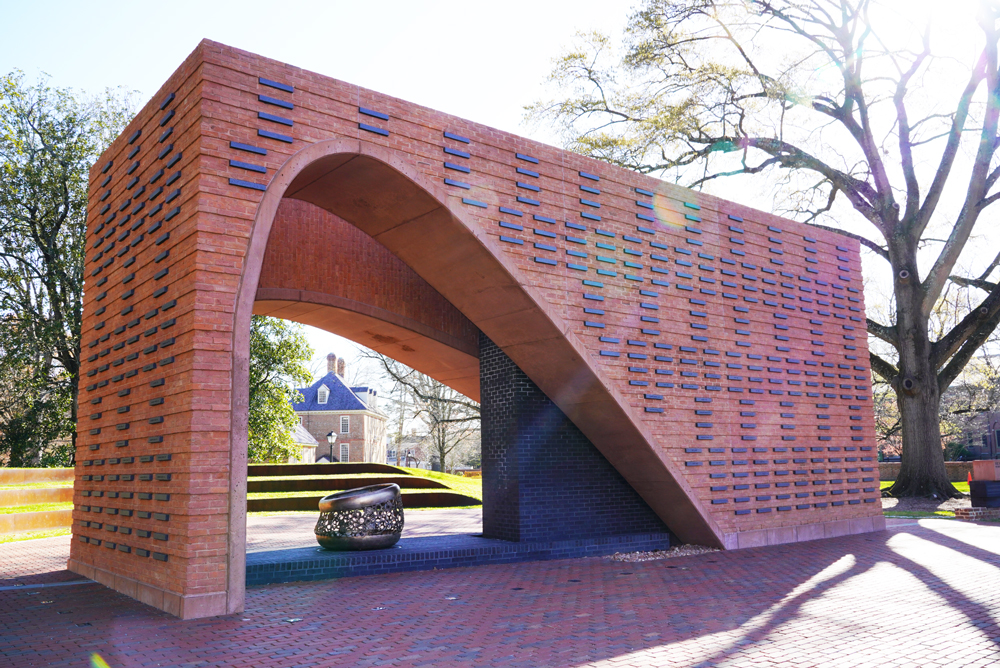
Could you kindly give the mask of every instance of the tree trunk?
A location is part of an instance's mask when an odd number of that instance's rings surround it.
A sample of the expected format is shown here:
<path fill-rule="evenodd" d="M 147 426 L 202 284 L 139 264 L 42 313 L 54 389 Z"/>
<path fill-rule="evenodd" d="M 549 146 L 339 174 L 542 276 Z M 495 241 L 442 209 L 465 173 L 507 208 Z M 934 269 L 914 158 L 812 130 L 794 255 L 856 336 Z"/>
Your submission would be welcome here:
<path fill-rule="evenodd" d="M 899 474 L 893 485 L 886 492 L 896 497 L 905 496 L 937 497 L 943 499 L 962 496 L 948 479 L 941 442 L 939 418 L 940 397 L 936 382 L 921 383 L 917 392 L 909 392 L 903 388 L 901 381 L 897 390 L 897 403 L 900 413 L 902 429 L 902 460 Z"/>
<path fill-rule="evenodd" d="M 447 438 L 446 427 L 443 425 L 438 425 L 435 429 L 435 444 L 437 451 L 441 472 L 446 472 L 447 442 Z"/>
<path fill-rule="evenodd" d="M 922 311 L 923 290 L 916 278 L 916 249 L 912 239 L 905 237 L 890 243 L 890 253 L 895 279 L 897 349 L 899 354 L 898 376 L 891 380 L 897 398 L 902 430 L 902 452 L 900 472 L 894 484 L 885 491 L 892 496 L 920 496 L 946 499 L 962 495 L 948 480 L 941 441 L 939 420 L 940 392 L 936 371 L 931 362 L 932 345 L 928 333 L 928 322 Z"/>

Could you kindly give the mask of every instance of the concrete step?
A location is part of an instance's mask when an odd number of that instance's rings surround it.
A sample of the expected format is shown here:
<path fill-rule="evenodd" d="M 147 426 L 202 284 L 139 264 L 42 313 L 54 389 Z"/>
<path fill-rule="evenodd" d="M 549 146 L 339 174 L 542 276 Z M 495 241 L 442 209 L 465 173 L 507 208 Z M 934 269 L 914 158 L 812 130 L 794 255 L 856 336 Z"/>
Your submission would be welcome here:
<path fill-rule="evenodd" d="M 404 508 L 409 507 L 429 508 L 482 505 L 478 499 L 455 492 L 408 493 L 404 490 L 401 494 Z M 293 497 L 287 498 L 253 499 L 248 500 L 247 512 L 281 511 L 294 510 L 307 510 L 318 511 L 318 504 L 322 496 L 313 497 Z"/>

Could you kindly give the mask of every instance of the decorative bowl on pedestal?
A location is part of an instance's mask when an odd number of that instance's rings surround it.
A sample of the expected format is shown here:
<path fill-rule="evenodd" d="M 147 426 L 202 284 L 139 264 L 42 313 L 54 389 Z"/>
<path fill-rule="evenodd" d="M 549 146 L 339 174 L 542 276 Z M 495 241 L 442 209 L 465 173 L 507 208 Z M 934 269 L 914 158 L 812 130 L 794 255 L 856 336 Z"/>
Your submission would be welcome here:
<path fill-rule="evenodd" d="M 385 549 L 395 544 L 400 538 L 404 523 L 404 516 L 399 485 L 387 483 L 338 492 L 324 497 L 319 502 L 320 517 L 315 528 L 316 539 L 323 548 L 336 551 Z"/>

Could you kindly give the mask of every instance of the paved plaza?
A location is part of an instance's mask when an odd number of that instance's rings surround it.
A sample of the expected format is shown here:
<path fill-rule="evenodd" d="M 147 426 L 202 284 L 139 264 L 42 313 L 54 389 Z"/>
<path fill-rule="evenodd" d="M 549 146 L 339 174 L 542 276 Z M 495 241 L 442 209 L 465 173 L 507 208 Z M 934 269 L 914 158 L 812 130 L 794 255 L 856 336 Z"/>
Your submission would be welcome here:
<path fill-rule="evenodd" d="M 247 552 L 256 552 L 317 546 L 313 531 L 319 514 L 302 512 L 268 516 L 249 516 L 247 520 Z M 408 510 L 405 514 L 403 538 L 412 538 L 454 534 L 476 534 L 482 532 L 482 508 L 459 509 L 448 509 Z"/>
<path fill-rule="evenodd" d="M 943 520 L 894 520 L 887 532 L 638 563 L 595 558 L 396 574 L 248 588 L 246 613 L 184 622 L 93 583 L 42 587 L 30 583 L 63 581 L 78 577 L 60 570 L 30 576 L 32 560 L 39 574 L 58 567 L 59 538 L 3 545 L 0 560 L 10 583 L 26 585 L 0 591 L 0 664 L 14 666 L 86 666 L 91 652 L 100 653 L 113 668 L 139 666 L 500 666 L 880 666 L 988 666 L 1000 664 L 1000 527 Z"/>

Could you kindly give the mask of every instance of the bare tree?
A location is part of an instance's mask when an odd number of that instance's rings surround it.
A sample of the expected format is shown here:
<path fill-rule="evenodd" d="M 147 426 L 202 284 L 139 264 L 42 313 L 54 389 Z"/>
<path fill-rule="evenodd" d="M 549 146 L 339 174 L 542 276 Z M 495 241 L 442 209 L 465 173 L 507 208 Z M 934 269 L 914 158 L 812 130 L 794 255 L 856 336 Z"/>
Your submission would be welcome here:
<path fill-rule="evenodd" d="M 961 273 L 959 260 L 974 232 L 984 234 L 1000 192 L 997 160 L 1000 77 L 998 69 L 998 6 L 982 0 L 975 15 L 963 16 L 960 8 L 922 15 L 912 3 L 868 0 L 646 0 L 628 24 L 622 57 L 615 60 L 610 39 L 598 34 L 557 61 L 552 79 L 560 89 L 560 99 L 530 106 L 529 118 L 550 119 L 562 130 L 568 148 L 645 173 L 673 173 L 696 188 L 737 174 L 768 179 L 784 196 L 782 208 L 802 221 L 857 239 L 871 256 L 884 264 L 893 295 L 890 320 L 867 319 L 868 333 L 885 343 L 891 355 L 871 354 L 871 368 L 895 390 L 904 460 L 891 494 L 956 496 L 944 468 L 938 419 L 940 398 L 1000 322 L 1000 285 L 994 277 L 1000 257 L 967 258 L 976 271 Z M 948 284 L 977 293 L 971 307 L 945 331 L 934 331 L 932 316 Z M 967 21 L 959 49 L 976 49 L 972 58 L 932 50 L 935 23 L 947 18 Z"/>
<path fill-rule="evenodd" d="M 402 411 L 396 416 L 400 426 L 396 437 L 400 439 L 407 420 L 419 420 L 423 426 L 423 441 L 441 466 L 442 471 L 447 471 L 449 458 L 457 454 L 471 443 L 477 443 L 480 424 L 480 409 L 479 404 L 441 383 L 394 360 L 374 351 L 362 352 L 363 357 L 376 361 L 380 364 L 387 380 L 394 386 L 390 396 L 395 396 Z"/>

